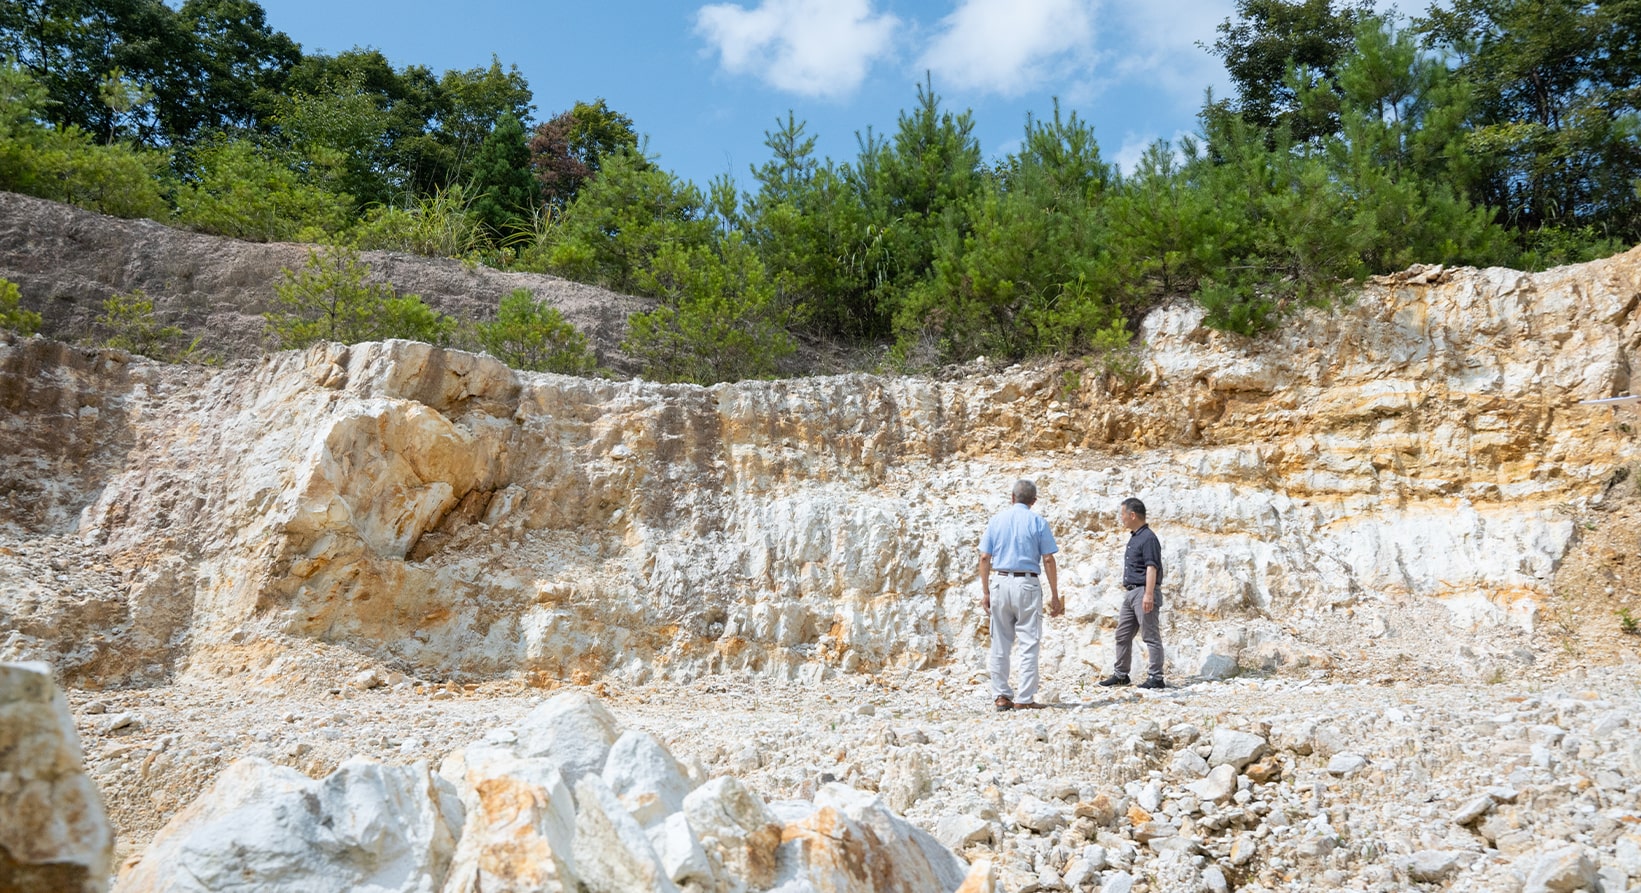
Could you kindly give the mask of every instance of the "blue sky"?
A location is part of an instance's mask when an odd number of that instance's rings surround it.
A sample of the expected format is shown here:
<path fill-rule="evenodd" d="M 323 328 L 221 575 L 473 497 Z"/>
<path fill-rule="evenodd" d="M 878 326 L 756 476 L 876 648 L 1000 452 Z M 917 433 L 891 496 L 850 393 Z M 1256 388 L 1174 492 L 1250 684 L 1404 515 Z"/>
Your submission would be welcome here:
<path fill-rule="evenodd" d="M 538 118 L 544 119 L 578 101 L 601 97 L 632 118 L 663 166 L 701 185 L 726 170 L 748 189 L 748 167 L 767 159 L 763 136 L 790 108 L 818 139 L 818 153 L 841 161 L 855 157 L 857 130 L 892 133 L 899 110 L 911 107 L 926 70 L 948 108 L 974 110 L 977 136 L 987 157 L 999 157 L 1017 146 L 1028 111 L 1047 116 L 1055 99 L 1093 124 L 1105 159 L 1129 166 L 1148 142 L 1193 131 L 1206 87 L 1224 96 L 1229 84 L 1220 61 L 1195 45 L 1213 42 L 1216 25 L 1233 13 L 1233 0 L 745 0 L 708 3 L 595 0 L 591 2 L 476 0 L 454 5 L 445 0 L 262 0 L 271 26 L 290 35 L 307 53 L 375 46 L 396 65 L 424 64 L 438 71 L 487 65 L 492 54 L 522 70 L 533 90 Z"/>

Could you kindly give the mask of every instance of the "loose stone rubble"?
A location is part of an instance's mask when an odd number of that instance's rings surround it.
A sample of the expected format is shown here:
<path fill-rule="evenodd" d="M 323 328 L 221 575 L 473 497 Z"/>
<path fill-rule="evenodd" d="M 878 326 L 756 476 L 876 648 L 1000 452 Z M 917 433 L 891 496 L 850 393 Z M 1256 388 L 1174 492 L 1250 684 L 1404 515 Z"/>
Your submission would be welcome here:
<path fill-rule="evenodd" d="M 616 719 L 596 700 L 581 693 L 564 693 L 529 712 L 515 727 L 492 730 L 483 741 L 451 753 L 435 776 L 423 761 L 401 767 L 353 758 L 319 781 L 254 757 L 232 763 L 209 790 L 162 829 L 144 855 L 122 875 L 116 893 L 194 893 L 242 889 L 275 892 L 373 891 L 468 893 L 539 890 L 621 893 L 643 890 L 718 893 L 747 890 L 826 893 L 914 890 L 954 891 L 964 883 L 969 866 L 927 833 L 891 812 L 878 797 L 834 782 L 823 786 L 812 800 L 768 803 L 731 775 L 703 782 L 704 772 L 686 770 L 656 738 L 642 731 L 618 732 Z"/>

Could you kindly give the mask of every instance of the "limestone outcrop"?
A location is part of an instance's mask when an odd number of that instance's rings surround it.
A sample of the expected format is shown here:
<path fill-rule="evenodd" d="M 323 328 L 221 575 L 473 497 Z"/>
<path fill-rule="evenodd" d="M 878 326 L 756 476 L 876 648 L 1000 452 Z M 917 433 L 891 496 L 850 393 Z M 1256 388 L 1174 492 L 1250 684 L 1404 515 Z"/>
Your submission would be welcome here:
<path fill-rule="evenodd" d="M 84 759 L 67 702 L 53 681 L 49 667 L 39 664 L 0 663 L 0 817 L 0 892 L 54 891 L 58 893 L 97 893 L 108 889 L 113 851 L 113 834 L 96 787 L 86 773 Z"/>
<path fill-rule="evenodd" d="M 9 431 L 61 431 L 60 436 L 8 435 L 10 495 L 18 556 L 0 574 L 57 549 L 72 568 L 102 568 L 97 597 L 69 607 L 36 575 L 0 598 L 5 657 L 64 659 L 65 671 L 111 681 L 179 672 L 234 673 L 280 637 L 315 638 L 431 678 L 642 679 L 742 670 L 790 678 L 977 661 L 986 643 L 973 575 L 975 537 L 1016 476 L 1036 478 L 1058 537 L 1070 618 L 1049 631 L 1046 666 L 1104 663 L 1122 541 L 1113 508 L 1124 495 L 1145 499 L 1164 544 L 1170 673 L 1215 675 L 1352 661 L 1350 640 L 1449 637 L 1444 673 L 1483 679 L 1533 659 L 1525 636 L 1553 591 L 1558 567 L 1638 448 L 1630 426 L 1608 409 L 1575 404 L 1628 391 L 1630 358 L 1641 344 L 1641 249 L 1604 261 L 1532 275 L 1503 270 L 1418 270 L 1370 283 L 1349 308 L 1300 316 L 1280 334 L 1254 342 L 1208 331 L 1192 308 L 1161 309 L 1146 320 L 1136 369 L 1109 373 L 1088 364 L 978 372 L 951 380 L 849 376 L 697 387 L 517 373 L 488 358 L 406 342 L 319 347 L 212 370 L 173 368 L 16 338 L 0 344 L 0 396 L 18 409 Z M 1465 646 L 1476 634 L 1498 636 L 1486 649 Z M 57 631 L 99 627 L 101 638 Z"/>

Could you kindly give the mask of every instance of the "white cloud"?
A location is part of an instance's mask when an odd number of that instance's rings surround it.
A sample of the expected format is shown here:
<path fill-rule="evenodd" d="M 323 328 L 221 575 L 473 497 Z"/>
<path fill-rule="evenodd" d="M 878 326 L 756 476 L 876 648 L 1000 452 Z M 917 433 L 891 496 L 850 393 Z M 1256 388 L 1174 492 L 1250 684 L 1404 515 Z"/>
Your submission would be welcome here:
<path fill-rule="evenodd" d="M 729 2 L 700 7 L 695 16 L 696 31 L 720 54 L 722 67 L 732 74 L 751 74 L 780 90 L 808 96 L 839 97 L 857 90 L 874 60 L 888 52 L 900 21 L 893 15 L 873 11 L 873 0 L 765 0 L 751 10 Z"/>
<path fill-rule="evenodd" d="M 1093 21 L 1093 0 L 959 0 L 957 8 L 940 22 L 939 29 L 918 65 L 933 72 L 940 82 L 960 88 L 1015 96 L 1092 61 Z"/>
<path fill-rule="evenodd" d="M 1121 82 L 1143 82 L 1162 88 L 1186 109 L 1200 106 L 1204 89 L 1212 85 L 1217 96 L 1225 96 L 1229 81 L 1221 60 L 1204 49 L 1217 39 L 1217 25 L 1236 14 L 1233 0 L 1173 0 L 1167 3 L 1137 3 L 1117 2 L 1106 4 L 1113 18 L 1108 33 L 1109 75 Z"/>

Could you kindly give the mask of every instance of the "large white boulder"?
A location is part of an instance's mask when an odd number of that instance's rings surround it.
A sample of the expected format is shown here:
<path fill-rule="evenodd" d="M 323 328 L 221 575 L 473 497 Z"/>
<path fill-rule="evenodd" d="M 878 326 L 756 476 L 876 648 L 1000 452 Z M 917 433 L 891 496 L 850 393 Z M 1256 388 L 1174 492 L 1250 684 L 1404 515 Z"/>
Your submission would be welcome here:
<path fill-rule="evenodd" d="M 495 748 L 477 745 L 448 758 L 441 774 L 459 773 L 465 820 L 442 893 L 575 893 L 578 887 L 572 847 L 575 831 L 575 812 L 572 797 L 557 769 L 545 760 L 518 759 Z"/>
<path fill-rule="evenodd" d="M 85 773 L 83 756 L 68 705 L 52 679 L 50 667 L 42 663 L 0 663 L 0 890 L 97 892 L 107 890 L 114 836 L 95 785 Z"/>
<path fill-rule="evenodd" d="M 603 780 L 620 800 L 622 804 L 642 826 L 649 828 L 682 808 L 684 798 L 692 788 L 684 768 L 654 736 L 642 731 L 630 730 L 623 733 L 610 749 L 603 771 Z"/>
<path fill-rule="evenodd" d="M 157 836 L 139 863 L 120 878 L 117 893 L 250 893 L 433 893 L 443 885 L 462 823 L 462 810 L 451 786 L 422 765 L 396 766 L 351 759 L 321 781 L 253 757 L 231 764 L 207 793 L 177 815 Z"/>
<path fill-rule="evenodd" d="M 611 748 L 618 736 L 617 721 L 598 700 L 582 692 L 572 691 L 554 696 L 530 712 L 517 726 L 517 751 L 520 756 L 545 759 L 556 765 L 567 784 L 573 788 L 583 775 L 599 772 L 604 768 Z"/>

